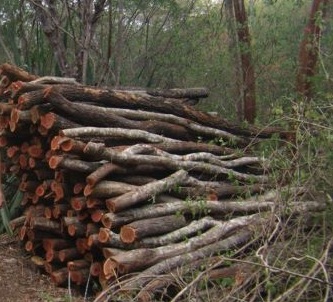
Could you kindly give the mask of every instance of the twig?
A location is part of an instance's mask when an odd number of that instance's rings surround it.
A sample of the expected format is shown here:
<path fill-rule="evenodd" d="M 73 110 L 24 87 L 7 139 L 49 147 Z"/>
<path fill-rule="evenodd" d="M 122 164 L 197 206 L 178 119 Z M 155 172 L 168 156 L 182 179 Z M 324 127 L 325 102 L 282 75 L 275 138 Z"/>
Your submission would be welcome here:
<path fill-rule="evenodd" d="M 330 289 L 329 286 L 333 286 L 329 281 L 328 275 L 323 263 L 327 261 L 327 257 L 330 249 L 333 243 L 333 239 L 331 239 L 328 244 L 321 258 L 318 260 L 313 257 L 307 255 L 303 257 L 299 258 L 294 257 L 290 259 L 292 259 L 300 261 L 306 258 L 313 260 L 315 263 L 308 273 L 307 275 L 303 275 L 302 279 L 301 279 L 286 291 L 272 301 L 275 302 L 281 301 L 285 298 L 290 296 L 298 287 L 303 286 L 297 296 L 296 302 L 308 287 L 310 281 L 316 281 L 320 280 L 310 275 L 316 276 L 322 268 L 326 281 L 321 280 L 320 283 L 326 284 L 326 288 L 325 299 L 322 301 L 328 301 L 328 297 Z M 303 285 L 303 284 L 307 278 L 307 282 Z"/>

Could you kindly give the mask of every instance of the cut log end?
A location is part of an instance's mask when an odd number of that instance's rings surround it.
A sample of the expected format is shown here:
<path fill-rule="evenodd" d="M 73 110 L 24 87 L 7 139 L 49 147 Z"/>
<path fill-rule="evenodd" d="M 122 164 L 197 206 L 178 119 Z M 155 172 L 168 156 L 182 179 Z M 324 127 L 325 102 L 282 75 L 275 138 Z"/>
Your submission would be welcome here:
<path fill-rule="evenodd" d="M 137 238 L 136 233 L 136 229 L 130 226 L 123 226 L 121 229 L 120 236 L 121 240 L 125 243 L 131 243 L 135 242 Z"/>

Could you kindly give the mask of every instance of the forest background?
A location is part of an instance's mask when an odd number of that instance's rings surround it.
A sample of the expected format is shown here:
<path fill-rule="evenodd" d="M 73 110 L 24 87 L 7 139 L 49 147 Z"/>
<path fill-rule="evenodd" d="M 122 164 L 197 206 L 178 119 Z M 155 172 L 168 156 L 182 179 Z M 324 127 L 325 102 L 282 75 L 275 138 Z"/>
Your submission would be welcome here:
<path fill-rule="evenodd" d="M 94 86 L 123 87 L 165 88 L 208 87 L 209 98 L 201 101 L 197 106 L 201 110 L 217 112 L 221 116 L 239 123 L 253 123 L 261 126 L 279 126 L 296 131 L 296 139 L 292 148 L 297 150 L 295 158 L 286 158 L 274 140 L 259 150 L 265 156 L 273 158 L 273 162 L 280 170 L 293 175 L 295 183 L 320 191 L 326 201 L 332 201 L 333 191 L 333 171 L 330 167 L 333 162 L 333 91 L 332 87 L 333 59 L 333 4 L 326 0 L 191 0 L 185 1 L 171 0 L 2 0 L 0 7 L 0 62 L 9 62 L 40 76 L 47 75 L 74 77 L 80 82 Z M 322 229 L 320 235 L 311 240 L 305 252 L 319 259 L 327 251 L 326 244 L 331 234 Z M 321 217 L 321 223 L 332 232 L 333 228 L 331 220 Z M 331 211 L 329 207 L 325 217 L 331 217 Z"/>

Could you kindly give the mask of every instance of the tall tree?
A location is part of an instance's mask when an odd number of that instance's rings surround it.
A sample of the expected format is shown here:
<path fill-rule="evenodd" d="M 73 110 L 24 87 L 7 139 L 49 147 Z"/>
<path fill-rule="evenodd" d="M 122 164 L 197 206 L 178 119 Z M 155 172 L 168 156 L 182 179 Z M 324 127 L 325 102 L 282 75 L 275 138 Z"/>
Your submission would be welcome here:
<path fill-rule="evenodd" d="M 236 115 L 238 122 L 242 122 L 244 118 L 243 107 L 243 95 L 242 82 L 243 82 L 241 65 L 240 58 L 240 52 L 239 47 L 237 47 L 238 43 L 237 32 L 237 26 L 235 18 L 235 13 L 234 9 L 233 0 L 225 0 L 225 6 L 227 18 L 227 25 L 229 38 L 228 41 L 228 48 L 231 55 L 232 69 L 232 97 L 235 103 Z"/>
<path fill-rule="evenodd" d="M 313 1 L 308 22 L 304 30 L 303 38 L 300 44 L 299 51 L 299 65 L 296 80 L 296 87 L 297 93 L 301 96 L 306 99 L 311 99 L 313 95 L 313 77 L 316 73 L 316 67 L 318 59 L 319 44 L 322 33 L 322 21 L 325 17 L 327 8 L 328 0 L 313 0 Z"/>
<path fill-rule="evenodd" d="M 67 76 L 76 77 L 78 81 L 86 82 L 88 61 L 92 42 L 98 20 L 103 12 L 106 4 L 106 0 L 85 0 L 74 2 L 67 0 L 61 2 L 54 0 L 29 0 L 35 10 L 43 31 L 53 49 L 54 55 L 62 76 Z M 75 58 L 72 58 L 73 54 L 67 51 L 66 41 L 70 37 L 75 45 Z M 79 16 L 80 23 L 72 24 L 74 14 Z M 64 26 L 65 22 L 69 22 L 72 32 L 67 31 Z"/>
<path fill-rule="evenodd" d="M 245 7 L 244 0 L 233 0 L 234 11 L 237 24 L 237 33 L 240 50 L 240 54 L 241 64 L 243 83 L 242 87 L 243 111 L 243 116 L 246 121 L 252 124 L 254 123 L 256 115 L 256 103 L 255 80 L 255 75 L 253 62 L 251 54 L 251 40 Z"/>

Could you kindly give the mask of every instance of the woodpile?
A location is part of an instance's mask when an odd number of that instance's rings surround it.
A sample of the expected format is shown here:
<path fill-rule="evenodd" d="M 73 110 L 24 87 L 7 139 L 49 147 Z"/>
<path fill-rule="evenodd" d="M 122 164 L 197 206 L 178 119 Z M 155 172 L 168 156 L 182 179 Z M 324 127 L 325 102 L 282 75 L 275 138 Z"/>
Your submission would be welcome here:
<path fill-rule="evenodd" d="M 23 191 L 22 215 L 10 222 L 26 250 L 33 255 L 32 260 L 46 271 L 57 285 L 67 284 L 69 278 L 74 284 L 85 285 L 90 277 L 98 280 L 101 285 L 106 286 L 124 277 L 122 291 L 129 292 L 133 289 L 141 289 L 140 299 L 146 301 L 161 284 L 153 276 L 165 274 L 190 263 L 197 267 L 207 258 L 250 242 L 274 224 L 271 213 L 277 209 L 281 194 L 274 189 L 269 177 L 269 168 L 262 158 L 253 155 L 252 146 L 276 133 L 286 139 L 290 139 L 290 133 L 271 128 L 260 129 L 235 125 L 220 117 L 199 111 L 190 105 L 208 94 L 205 89 L 137 90 L 115 90 L 80 85 L 72 79 L 34 76 L 14 66 L 3 64 L 0 68 L 0 125 L 1 129 L 0 144 L 4 152 L 1 162 L 2 175 L 12 174 L 20 179 L 19 190 Z M 297 212 L 321 210 L 323 205 L 313 202 L 295 201 L 287 206 Z M 138 273 L 138 278 L 129 278 L 134 271 Z"/>

